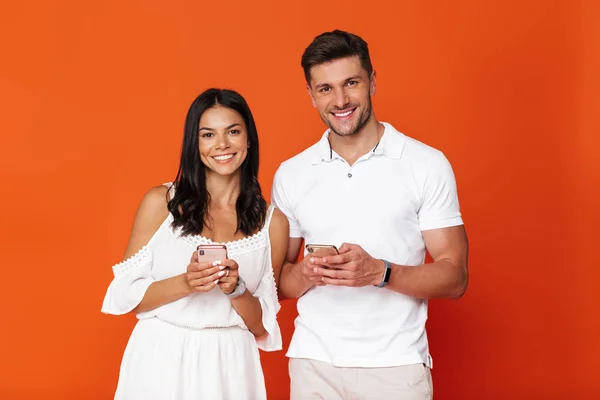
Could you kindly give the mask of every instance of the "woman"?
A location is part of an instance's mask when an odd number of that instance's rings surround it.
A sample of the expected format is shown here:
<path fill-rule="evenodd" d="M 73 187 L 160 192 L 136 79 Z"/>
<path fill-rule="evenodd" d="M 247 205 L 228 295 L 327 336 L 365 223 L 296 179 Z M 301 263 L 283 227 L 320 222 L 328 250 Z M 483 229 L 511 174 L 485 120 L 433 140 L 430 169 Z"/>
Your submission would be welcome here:
<path fill-rule="evenodd" d="M 281 350 L 282 342 L 276 315 L 279 309 L 276 286 L 287 248 L 288 222 L 282 213 L 265 203 L 258 180 L 258 137 L 251 111 L 243 98 L 234 91 L 209 89 L 194 100 L 187 114 L 180 164 L 175 182 L 150 189 L 140 203 L 123 261 L 113 267 L 114 279 L 109 286 L 102 308 L 103 313 L 119 315 L 134 311 L 139 320 L 132 333 L 123 357 L 115 399 L 167 399 L 266 399 L 266 391 L 257 347 L 267 351 Z M 197 245 L 225 243 L 229 258 L 215 262 L 198 262 Z"/>

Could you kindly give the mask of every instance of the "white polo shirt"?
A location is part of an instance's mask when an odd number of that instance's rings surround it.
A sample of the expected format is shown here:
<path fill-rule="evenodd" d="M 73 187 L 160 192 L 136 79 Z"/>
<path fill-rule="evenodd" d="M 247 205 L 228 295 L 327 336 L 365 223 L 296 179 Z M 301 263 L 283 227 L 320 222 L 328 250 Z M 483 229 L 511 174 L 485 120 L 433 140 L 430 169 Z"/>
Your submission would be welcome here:
<path fill-rule="evenodd" d="M 424 262 L 426 251 L 421 231 L 462 225 L 454 176 L 450 165 L 443 153 L 397 131 L 389 123 L 382 123 L 386 129 L 376 148 L 359 158 L 352 167 L 330 148 L 327 130 L 321 140 L 303 152 L 281 164 L 275 175 L 271 200 L 290 220 L 290 237 L 303 237 L 307 243 L 340 245 L 345 242 L 359 244 L 373 257 L 401 265 L 418 266 Z M 295 321 L 295 330 L 286 356 L 293 358 L 305 358 L 327 362 L 339 367 L 385 367 L 421 363 L 432 366 L 425 328 L 427 317 L 427 302 L 382 288 L 371 286 L 357 288 L 351 287 L 322 286 L 312 288 L 297 301 L 298 315 Z"/>

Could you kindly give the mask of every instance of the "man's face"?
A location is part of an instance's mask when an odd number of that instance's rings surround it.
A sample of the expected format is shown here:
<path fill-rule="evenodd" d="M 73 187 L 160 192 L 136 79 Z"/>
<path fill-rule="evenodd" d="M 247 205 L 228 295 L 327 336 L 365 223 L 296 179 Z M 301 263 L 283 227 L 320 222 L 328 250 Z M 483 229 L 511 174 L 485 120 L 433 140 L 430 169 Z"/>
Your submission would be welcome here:
<path fill-rule="evenodd" d="M 375 94 L 376 83 L 375 78 L 375 71 L 370 78 L 362 66 L 358 56 L 352 56 L 317 65 L 311 69 L 311 80 L 307 87 L 313 103 L 317 109 L 323 122 L 335 133 L 340 136 L 349 136 L 357 133 L 369 120 L 372 114 L 371 101 L 371 96 Z"/>

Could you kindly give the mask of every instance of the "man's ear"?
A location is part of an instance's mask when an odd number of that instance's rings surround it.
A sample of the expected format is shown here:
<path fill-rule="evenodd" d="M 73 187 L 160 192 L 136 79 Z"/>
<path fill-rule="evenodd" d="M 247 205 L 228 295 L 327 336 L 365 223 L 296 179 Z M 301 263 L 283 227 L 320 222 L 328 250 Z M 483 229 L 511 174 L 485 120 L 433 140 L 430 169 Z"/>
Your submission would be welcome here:
<path fill-rule="evenodd" d="M 370 94 L 371 96 L 375 95 L 376 91 L 376 72 L 374 69 L 371 74 L 370 83 Z"/>

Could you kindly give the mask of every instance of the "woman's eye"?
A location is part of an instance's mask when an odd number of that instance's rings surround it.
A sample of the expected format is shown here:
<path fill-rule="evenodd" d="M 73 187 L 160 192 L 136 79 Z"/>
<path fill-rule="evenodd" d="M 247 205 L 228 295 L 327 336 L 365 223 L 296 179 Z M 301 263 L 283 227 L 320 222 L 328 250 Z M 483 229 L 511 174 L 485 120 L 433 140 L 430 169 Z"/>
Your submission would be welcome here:
<path fill-rule="evenodd" d="M 238 130 L 231 130 L 230 133 L 233 134 L 238 134 L 241 132 Z"/>
<path fill-rule="evenodd" d="M 209 138 L 213 136 L 213 134 L 208 132 L 206 133 L 201 134 L 201 137 L 204 138 Z"/>

